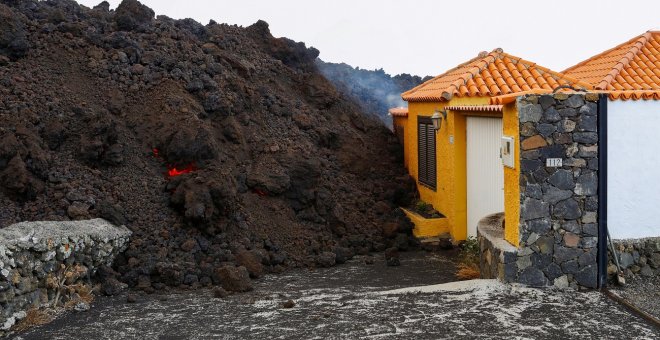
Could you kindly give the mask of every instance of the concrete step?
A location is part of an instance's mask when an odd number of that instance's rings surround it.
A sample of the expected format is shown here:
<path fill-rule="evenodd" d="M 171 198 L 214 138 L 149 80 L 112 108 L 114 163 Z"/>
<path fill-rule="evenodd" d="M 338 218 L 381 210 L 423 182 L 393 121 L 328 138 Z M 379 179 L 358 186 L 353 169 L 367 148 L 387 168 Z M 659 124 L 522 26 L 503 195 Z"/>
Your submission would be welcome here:
<path fill-rule="evenodd" d="M 439 236 L 420 238 L 419 239 L 422 249 L 429 251 L 433 251 L 442 250 L 452 249 L 454 246 L 451 239 L 448 235 L 441 235 Z"/>

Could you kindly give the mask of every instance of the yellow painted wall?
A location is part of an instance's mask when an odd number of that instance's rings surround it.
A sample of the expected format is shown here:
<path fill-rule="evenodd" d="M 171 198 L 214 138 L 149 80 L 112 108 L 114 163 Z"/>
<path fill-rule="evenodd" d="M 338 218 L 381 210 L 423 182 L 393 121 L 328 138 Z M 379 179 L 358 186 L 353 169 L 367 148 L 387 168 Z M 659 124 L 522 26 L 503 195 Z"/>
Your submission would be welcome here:
<path fill-rule="evenodd" d="M 473 112 L 460 112 L 448 111 L 447 118 L 443 122 L 440 131 L 436 134 L 437 184 L 436 191 L 418 183 L 418 188 L 421 200 L 431 204 L 437 210 L 447 217 L 450 234 L 455 241 L 465 240 L 467 236 L 467 179 L 466 156 L 466 115 Z M 467 97 L 465 98 L 454 98 L 448 102 L 423 103 L 409 102 L 408 118 L 405 127 L 405 140 L 404 151 L 406 155 L 406 165 L 412 177 L 418 180 L 417 139 L 417 116 L 431 116 L 436 109 L 441 110 L 446 106 L 455 105 L 483 105 L 489 103 L 489 98 L 482 97 L 474 98 Z M 499 113 L 482 113 L 479 115 L 499 116 Z M 450 143 L 450 136 L 453 136 L 453 143 Z"/>
<path fill-rule="evenodd" d="M 505 239 L 514 246 L 519 246 L 520 196 L 520 144 L 519 121 L 515 102 L 503 106 L 503 132 L 505 136 L 513 136 L 515 145 L 514 150 L 515 169 L 504 167 L 504 187 L 505 195 L 504 199 L 505 207 Z"/>
<path fill-rule="evenodd" d="M 406 209 L 402 209 L 415 226 L 413 230 L 413 236 L 420 238 L 434 237 L 440 235 L 449 233 L 449 227 L 448 222 L 446 218 L 426 218 L 412 211 Z"/>

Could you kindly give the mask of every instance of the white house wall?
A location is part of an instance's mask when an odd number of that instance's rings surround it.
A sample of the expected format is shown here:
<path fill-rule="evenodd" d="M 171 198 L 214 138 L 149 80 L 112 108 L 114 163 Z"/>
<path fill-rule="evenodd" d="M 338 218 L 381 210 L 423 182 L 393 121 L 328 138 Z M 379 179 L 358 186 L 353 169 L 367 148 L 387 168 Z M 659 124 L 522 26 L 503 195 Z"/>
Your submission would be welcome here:
<path fill-rule="evenodd" d="M 608 101 L 608 170 L 608 228 L 613 239 L 630 239 L 660 236 L 660 101 L 645 100 L 631 101 Z"/>

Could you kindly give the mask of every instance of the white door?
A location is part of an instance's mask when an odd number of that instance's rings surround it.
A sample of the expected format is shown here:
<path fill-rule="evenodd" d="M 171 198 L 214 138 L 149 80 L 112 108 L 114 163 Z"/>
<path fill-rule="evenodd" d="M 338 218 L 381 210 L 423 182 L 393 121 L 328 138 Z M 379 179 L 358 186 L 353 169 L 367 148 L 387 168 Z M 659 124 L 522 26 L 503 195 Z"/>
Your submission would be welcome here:
<path fill-rule="evenodd" d="M 476 237 L 478 221 L 487 215 L 504 211 L 504 182 L 503 167 L 500 156 L 500 140 L 502 136 L 502 118 L 477 117 L 467 117 L 467 235 Z"/>

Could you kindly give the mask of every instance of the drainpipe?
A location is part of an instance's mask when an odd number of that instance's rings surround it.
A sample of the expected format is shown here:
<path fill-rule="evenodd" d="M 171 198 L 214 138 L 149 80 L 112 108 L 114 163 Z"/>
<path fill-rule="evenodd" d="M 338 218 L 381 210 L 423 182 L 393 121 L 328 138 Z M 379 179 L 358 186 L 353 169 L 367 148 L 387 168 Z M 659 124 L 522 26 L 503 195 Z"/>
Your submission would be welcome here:
<path fill-rule="evenodd" d="M 608 139 L 607 135 L 608 117 L 607 111 L 608 95 L 600 93 L 597 108 L 599 142 L 598 151 L 598 208 L 598 250 L 597 254 L 598 276 L 598 288 L 604 288 L 607 284 L 607 236 L 608 232 L 607 225 L 607 143 Z"/>

